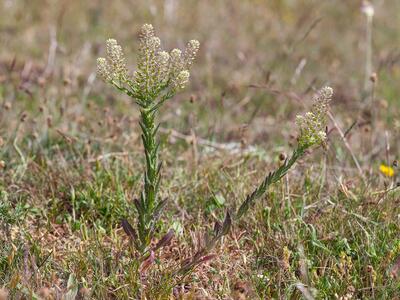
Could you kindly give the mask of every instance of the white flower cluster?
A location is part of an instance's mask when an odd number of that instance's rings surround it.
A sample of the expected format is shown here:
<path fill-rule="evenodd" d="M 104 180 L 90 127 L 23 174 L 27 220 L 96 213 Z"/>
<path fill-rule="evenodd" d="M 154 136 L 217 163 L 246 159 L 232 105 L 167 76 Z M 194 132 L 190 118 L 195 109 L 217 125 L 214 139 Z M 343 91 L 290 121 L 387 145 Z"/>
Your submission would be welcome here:
<path fill-rule="evenodd" d="M 296 118 L 296 123 L 300 130 L 300 134 L 298 140 L 300 147 L 308 147 L 320 144 L 326 141 L 326 136 L 325 130 L 326 122 L 326 118 L 328 109 L 328 105 L 332 97 L 333 93 L 333 89 L 329 87 L 325 87 L 320 90 L 318 94 L 314 99 L 314 103 L 312 108 L 310 112 L 308 112 L 303 116 L 299 114 Z"/>
<path fill-rule="evenodd" d="M 152 25 L 146 23 L 141 29 L 138 69 L 134 75 L 134 81 L 138 88 L 151 92 L 156 92 L 168 85 L 172 90 L 177 91 L 185 87 L 189 79 L 190 74 L 188 70 L 196 56 L 199 48 L 199 42 L 194 40 L 189 42 L 183 54 L 181 50 L 177 49 L 173 49 L 170 54 L 160 49 L 160 39 L 156 37 Z"/>
<path fill-rule="evenodd" d="M 106 50 L 107 58 L 97 58 L 97 72 L 99 76 L 103 79 L 108 82 L 118 82 L 120 83 L 126 81 L 128 78 L 128 74 L 126 66 L 125 58 L 121 46 L 116 43 L 118 42 L 114 39 L 108 39 L 106 42 Z"/>
<path fill-rule="evenodd" d="M 159 96 L 161 92 L 166 91 L 171 96 L 186 86 L 190 76 L 189 69 L 193 62 L 199 49 L 199 42 L 195 40 L 189 41 L 185 50 L 174 49 L 169 53 L 161 49 L 161 43 L 159 38 L 155 36 L 153 26 L 149 24 L 142 25 L 140 33 L 140 42 L 138 60 L 138 66 L 132 77 L 128 76 L 124 56 L 121 48 L 114 39 L 109 39 L 107 42 L 106 58 L 98 58 L 97 63 L 97 74 L 104 80 L 120 87 L 127 85 L 134 95 L 139 95 L 144 99 L 151 102 Z"/>

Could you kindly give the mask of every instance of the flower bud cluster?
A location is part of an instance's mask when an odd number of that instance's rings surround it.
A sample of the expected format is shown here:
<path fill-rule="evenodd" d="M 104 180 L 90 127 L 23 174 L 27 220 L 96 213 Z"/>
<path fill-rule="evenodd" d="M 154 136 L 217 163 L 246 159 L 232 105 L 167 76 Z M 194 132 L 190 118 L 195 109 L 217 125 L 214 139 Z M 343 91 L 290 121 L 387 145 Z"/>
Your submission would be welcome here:
<path fill-rule="evenodd" d="M 314 103 L 312 109 L 304 115 L 298 115 L 296 118 L 296 123 L 299 128 L 300 132 L 298 140 L 300 147 L 309 147 L 314 145 L 318 145 L 325 142 L 326 138 L 325 128 L 326 124 L 326 120 L 328 109 L 328 105 L 332 97 L 333 93 L 333 89 L 329 87 L 325 87 L 320 90 L 318 94 L 314 99 Z"/>
<path fill-rule="evenodd" d="M 98 58 L 97 63 L 97 73 L 102 79 L 115 85 L 120 88 L 127 86 L 134 95 L 151 102 L 164 92 L 171 96 L 186 86 L 189 80 L 190 75 L 189 70 L 196 56 L 199 49 L 199 42 L 195 40 L 189 41 L 184 51 L 178 49 L 174 49 L 169 53 L 161 49 L 161 43 L 159 38 L 155 36 L 154 27 L 149 24 L 144 24 L 141 29 L 139 40 L 140 44 L 139 49 L 137 70 L 133 73 L 133 77 L 128 76 L 124 55 L 122 49 L 114 39 L 107 40 L 106 58 Z"/>
<path fill-rule="evenodd" d="M 128 72 L 126 66 L 125 58 L 123 53 L 122 48 L 115 39 L 108 39 L 106 42 L 106 58 L 97 58 L 97 72 L 100 77 L 104 80 L 108 82 L 113 82 L 120 83 L 126 81 L 128 78 Z"/>

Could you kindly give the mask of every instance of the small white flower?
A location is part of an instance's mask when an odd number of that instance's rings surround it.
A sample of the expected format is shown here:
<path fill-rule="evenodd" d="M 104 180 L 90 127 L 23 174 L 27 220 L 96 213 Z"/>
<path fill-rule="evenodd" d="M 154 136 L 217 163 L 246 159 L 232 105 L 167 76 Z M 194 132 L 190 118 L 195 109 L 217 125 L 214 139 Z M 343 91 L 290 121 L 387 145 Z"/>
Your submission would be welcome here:
<path fill-rule="evenodd" d="M 141 37 L 145 39 L 147 39 L 154 36 L 154 29 L 152 25 L 150 24 L 144 24 L 141 29 Z"/>
<path fill-rule="evenodd" d="M 190 67 L 192 64 L 196 56 L 199 49 L 200 44 L 199 41 L 195 40 L 190 40 L 192 41 L 189 41 L 186 47 L 184 55 L 185 59 L 185 63 L 186 67 Z"/>
<path fill-rule="evenodd" d="M 150 43 L 149 43 L 155 50 L 159 50 L 157 49 L 161 46 L 161 42 L 160 38 L 156 37 L 153 37 L 150 39 Z"/>
<path fill-rule="evenodd" d="M 168 75 L 169 71 L 170 57 L 169 53 L 165 51 L 160 51 L 162 52 L 159 52 L 156 59 L 157 61 L 157 81 L 159 82 L 163 82 L 167 80 Z"/>
<path fill-rule="evenodd" d="M 327 136 L 325 132 L 321 131 L 320 130 L 317 134 L 317 140 L 318 142 L 322 142 L 326 140 Z"/>
<path fill-rule="evenodd" d="M 180 71 L 184 70 L 185 66 L 182 55 L 182 51 L 179 49 L 173 49 L 170 54 L 170 62 L 171 60 L 170 69 L 170 75 L 172 78 L 170 79 L 173 79 L 177 77 Z"/>
<path fill-rule="evenodd" d="M 169 62 L 170 56 L 167 51 L 162 51 L 158 53 L 159 61 L 162 64 L 167 64 Z"/>
<path fill-rule="evenodd" d="M 106 59 L 101 57 L 97 59 L 97 74 L 105 81 L 109 81 L 111 80 L 110 73 L 108 69 L 107 61 Z"/>
<path fill-rule="evenodd" d="M 180 67 L 182 64 L 182 51 L 179 49 L 173 49 L 170 54 L 172 67 Z"/>
<path fill-rule="evenodd" d="M 189 80 L 190 74 L 187 70 L 184 70 L 180 72 L 176 78 L 173 83 L 174 84 L 174 88 L 175 90 L 179 90 L 184 89 Z"/>
<path fill-rule="evenodd" d="M 115 39 L 108 39 L 106 42 L 106 64 L 108 71 L 108 77 L 107 81 L 111 80 L 115 80 L 124 81 L 127 77 L 127 71 L 124 54 L 123 53 L 122 48 Z M 104 61 L 100 61 L 100 63 L 104 64 Z"/>

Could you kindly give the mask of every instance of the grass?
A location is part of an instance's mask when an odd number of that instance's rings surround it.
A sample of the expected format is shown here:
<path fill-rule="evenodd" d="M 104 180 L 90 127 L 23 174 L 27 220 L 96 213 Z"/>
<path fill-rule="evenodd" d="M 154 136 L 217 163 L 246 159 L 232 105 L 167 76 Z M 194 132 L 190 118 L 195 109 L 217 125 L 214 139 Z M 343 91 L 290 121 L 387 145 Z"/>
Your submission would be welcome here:
<path fill-rule="evenodd" d="M 3 2 L 0 6 L 0 103 L 0 176 L 0 300 L 6 292 L 13 299 L 169 299 L 400 299 L 400 240 L 398 168 L 394 177 L 387 177 L 378 170 L 381 164 L 392 165 L 399 152 L 399 80 L 397 1 L 376 2 L 372 34 L 373 68 L 377 75 L 374 104 L 367 106 L 363 100 L 366 20 L 357 3 L 338 1 L 278 1 L 267 3 L 250 1 L 178 1 L 173 13 L 168 14 L 168 1 L 113 2 L 112 6 L 71 1 L 46 6 L 36 3 Z M 191 38 L 197 38 L 202 45 L 197 62 L 193 66 L 190 86 L 161 109 L 160 154 L 164 162 L 160 199 L 169 199 L 153 245 L 172 227 L 176 233 L 170 244 L 160 250 L 145 273 L 139 274 L 134 247 L 120 225 L 121 218 L 137 218 L 132 205 L 142 187 L 143 156 L 138 124 L 140 114 L 127 97 L 118 95 L 94 77 L 96 57 L 103 53 L 103 41 L 112 35 L 125 45 L 128 58 L 137 52 L 136 35 L 142 23 L 153 23 L 168 49 Z M 212 251 L 213 257 L 185 277 L 170 278 L 169 274 L 201 247 L 204 234 L 211 231 L 215 221 L 222 220 L 227 210 L 236 210 L 268 172 L 279 167 L 281 154 L 290 154 L 295 144 L 294 115 L 308 110 L 312 93 L 327 83 L 335 89 L 331 112 L 362 169 L 361 175 L 332 121 L 328 126 L 328 147 L 313 149 L 240 220 Z M 306 64 L 295 76 L 302 58 Z"/>

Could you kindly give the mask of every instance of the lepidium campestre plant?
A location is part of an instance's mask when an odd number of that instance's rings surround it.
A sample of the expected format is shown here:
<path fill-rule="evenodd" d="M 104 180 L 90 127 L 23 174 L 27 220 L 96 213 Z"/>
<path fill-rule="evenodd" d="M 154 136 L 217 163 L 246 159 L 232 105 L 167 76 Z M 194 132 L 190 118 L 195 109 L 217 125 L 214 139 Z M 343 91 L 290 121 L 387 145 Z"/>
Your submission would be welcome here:
<path fill-rule="evenodd" d="M 133 99 L 140 109 L 140 124 L 144 149 L 145 165 L 143 189 L 139 198 L 134 201 L 138 219 L 136 228 L 132 227 L 127 221 L 123 221 L 123 226 L 125 230 L 132 238 L 138 251 L 143 254 L 149 251 L 149 246 L 156 228 L 157 223 L 167 202 L 159 198 L 159 192 L 161 176 L 161 163 L 159 159 L 159 149 L 160 145 L 157 139 L 158 125 L 156 121 L 157 113 L 164 102 L 170 99 L 187 85 L 190 75 L 189 70 L 195 58 L 199 48 L 199 42 L 195 40 L 189 41 L 184 51 L 175 48 L 170 52 L 162 51 L 160 39 L 156 36 L 152 25 L 146 24 L 142 26 L 140 33 L 137 70 L 132 74 L 128 71 L 123 51 L 120 45 L 113 38 L 106 41 L 106 58 L 97 58 L 97 73 L 102 79 Z M 162 242 L 173 237 L 171 232 L 162 239 Z"/>
<path fill-rule="evenodd" d="M 281 166 L 277 170 L 270 172 L 256 189 L 250 194 L 246 198 L 242 203 L 235 214 L 231 215 L 228 211 L 222 224 L 217 221 L 211 234 L 207 233 L 203 239 L 203 246 L 190 258 L 186 260 L 179 270 L 175 273 L 184 276 L 191 272 L 195 267 L 204 262 L 213 258 L 209 253 L 220 239 L 230 231 L 233 221 L 237 221 L 245 215 L 253 204 L 267 193 L 270 186 L 283 178 L 295 164 L 305 153 L 307 149 L 317 146 L 322 145 L 326 143 L 326 123 L 329 103 L 333 94 L 332 88 L 324 86 L 314 98 L 311 110 L 304 115 L 297 115 L 296 122 L 299 130 L 297 147 L 293 151 L 291 156 L 285 160 Z"/>

